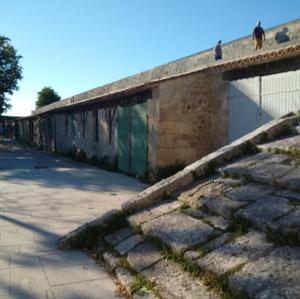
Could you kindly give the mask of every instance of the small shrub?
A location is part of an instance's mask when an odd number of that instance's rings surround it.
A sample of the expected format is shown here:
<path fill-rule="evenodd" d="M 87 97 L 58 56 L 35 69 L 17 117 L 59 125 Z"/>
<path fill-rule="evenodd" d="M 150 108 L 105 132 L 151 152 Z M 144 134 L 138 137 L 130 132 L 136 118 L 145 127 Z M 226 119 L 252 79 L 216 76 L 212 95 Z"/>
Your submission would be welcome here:
<path fill-rule="evenodd" d="M 134 278 L 134 280 L 131 285 L 130 288 L 131 292 L 133 293 L 140 289 L 144 287 L 145 288 L 150 291 L 155 289 L 156 285 L 156 283 L 147 279 L 141 274 L 137 274 Z"/>
<path fill-rule="evenodd" d="M 249 232 L 249 230 L 252 226 L 251 222 L 246 219 L 242 218 L 239 217 L 239 218 L 232 217 L 232 220 L 229 229 L 233 234 L 235 238 L 239 237 Z"/>
<path fill-rule="evenodd" d="M 255 154 L 259 152 L 260 152 L 259 148 L 253 143 L 249 141 L 245 142 L 245 143 L 241 145 L 241 150 L 244 155 L 248 155 Z"/>
<path fill-rule="evenodd" d="M 190 206 L 187 202 L 182 202 L 180 206 L 180 210 L 185 210 L 191 207 Z"/>

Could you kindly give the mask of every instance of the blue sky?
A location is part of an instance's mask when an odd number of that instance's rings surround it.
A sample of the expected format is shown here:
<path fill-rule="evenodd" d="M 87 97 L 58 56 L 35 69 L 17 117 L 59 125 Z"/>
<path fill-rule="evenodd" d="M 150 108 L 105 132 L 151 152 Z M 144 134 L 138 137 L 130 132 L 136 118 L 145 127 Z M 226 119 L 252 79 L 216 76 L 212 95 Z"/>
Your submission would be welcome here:
<path fill-rule="evenodd" d="M 6 114 L 11 115 L 29 115 L 35 106 L 36 93 L 46 86 L 51 86 L 64 98 L 182 57 L 213 47 L 218 39 L 226 42 L 250 34 L 257 20 L 261 20 L 263 27 L 268 28 L 298 18 L 300 10 L 300 1 L 292 0 L 238 1 L 226 0 L 119 0 L 0 0 L 1 9 L 0 24 L 0 34 L 8 36 L 20 55 L 22 55 L 23 79 L 19 84 L 20 88 L 11 98 L 12 109 Z"/>

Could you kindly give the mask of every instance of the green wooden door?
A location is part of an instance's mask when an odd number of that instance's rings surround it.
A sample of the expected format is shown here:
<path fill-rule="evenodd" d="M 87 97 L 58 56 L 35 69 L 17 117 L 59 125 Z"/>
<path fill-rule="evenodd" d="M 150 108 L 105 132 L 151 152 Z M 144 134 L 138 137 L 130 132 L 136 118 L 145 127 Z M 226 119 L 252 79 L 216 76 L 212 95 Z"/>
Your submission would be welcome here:
<path fill-rule="evenodd" d="M 127 107 L 120 107 L 118 110 L 118 168 L 120 170 L 138 177 L 144 177 L 147 171 L 147 135 L 148 131 L 147 120 L 147 104 L 145 103 Z"/>
<path fill-rule="evenodd" d="M 119 107 L 118 110 L 118 150 L 117 154 L 118 168 L 120 170 L 123 172 L 128 173 L 130 172 L 129 155 L 129 118 L 130 108 L 128 107 Z"/>
<path fill-rule="evenodd" d="M 147 103 L 136 105 L 131 107 L 131 157 L 130 162 L 131 160 L 131 173 L 139 177 L 145 176 L 147 169 Z"/>

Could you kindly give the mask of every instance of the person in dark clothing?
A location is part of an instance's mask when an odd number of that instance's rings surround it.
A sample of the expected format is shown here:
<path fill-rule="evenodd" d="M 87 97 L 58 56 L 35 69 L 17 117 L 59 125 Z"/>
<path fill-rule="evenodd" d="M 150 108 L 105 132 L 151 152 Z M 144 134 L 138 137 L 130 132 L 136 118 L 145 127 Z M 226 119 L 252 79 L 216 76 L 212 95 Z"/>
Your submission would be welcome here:
<path fill-rule="evenodd" d="M 217 43 L 217 44 L 214 50 L 214 56 L 215 60 L 221 60 L 222 58 L 222 50 L 221 45 L 221 41 L 220 39 Z"/>
<path fill-rule="evenodd" d="M 265 41 L 265 34 L 263 28 L 261 27 L 261 23 L 262 22 L 258 21 L 256 26 L 253 32 L 252 37 L 253 41 L 255 38 L 255 50 L 261 49 L 263 44 L 263 37 Z"/>

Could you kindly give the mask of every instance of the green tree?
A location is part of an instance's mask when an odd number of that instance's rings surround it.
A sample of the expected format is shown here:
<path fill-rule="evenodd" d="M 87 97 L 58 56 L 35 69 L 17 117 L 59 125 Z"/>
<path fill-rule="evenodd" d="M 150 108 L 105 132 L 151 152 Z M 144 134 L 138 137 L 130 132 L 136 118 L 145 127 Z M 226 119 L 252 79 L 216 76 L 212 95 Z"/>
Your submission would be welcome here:
<path fill-rule="evenodd" d="M 37 93 L 38 95 L 38 97 L 36 103 L 36 108 L 40 108 L 51 103 L 59 101 L 62 98 L 50 87 L 44 87 L 42 90 Z"/>
<path fill-rule="evenodd" d="M 19 62 L 22 57 L 18 55 L 16 50 L 10 43 L 10 39 L 4 36 L 0 36 L 0 115 L 8 110 L 11 106 L 9 103 L 9 98 L 7 98 L 7 95 L 12 95 L 14 90 L 18 90 L 18 82 L 22 77 L 22 68 L 19 63 Z"/>

